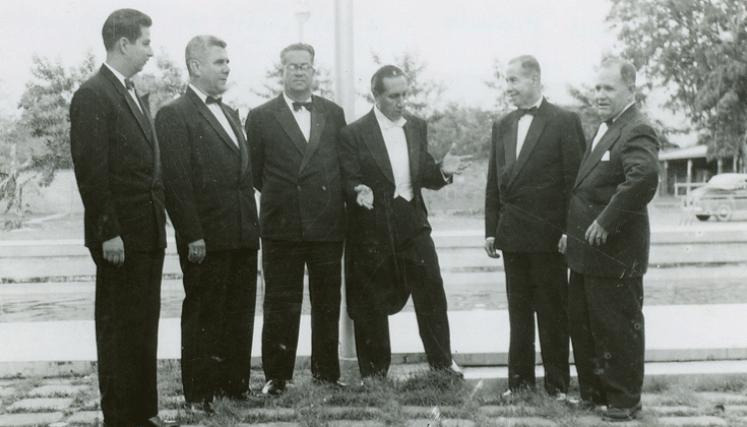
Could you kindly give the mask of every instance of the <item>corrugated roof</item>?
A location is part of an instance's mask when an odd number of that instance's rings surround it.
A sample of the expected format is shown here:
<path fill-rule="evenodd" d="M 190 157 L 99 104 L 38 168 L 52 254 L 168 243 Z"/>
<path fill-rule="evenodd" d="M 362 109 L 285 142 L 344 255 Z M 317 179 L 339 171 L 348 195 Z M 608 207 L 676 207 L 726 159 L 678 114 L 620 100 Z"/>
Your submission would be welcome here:
<path fill-rule="evenodd" d="M 707 145 L 697 145 L 695 146 L 688 147 L 659 153 L 659 160 L 691 159 L 700 158 L 705 158 L 707 151 Z"/>

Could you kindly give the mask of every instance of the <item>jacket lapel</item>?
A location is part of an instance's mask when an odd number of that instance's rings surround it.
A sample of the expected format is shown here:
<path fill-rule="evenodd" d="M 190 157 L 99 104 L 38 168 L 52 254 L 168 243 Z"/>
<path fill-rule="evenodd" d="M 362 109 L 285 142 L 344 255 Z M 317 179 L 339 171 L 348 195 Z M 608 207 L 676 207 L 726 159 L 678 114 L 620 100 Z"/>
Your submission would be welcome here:
<path fill-rule="evenodd" d="M 547 102 L 543 100 L 537 115 L 535 115 L 528 130 L 516 163 L 511 171 L 511 174 L 509 178 L 509 184 L 513 181 L 526 163 L 538 141 L 547 123 Z M 516 136 L 514 139 L 514 150 L 516 146 Z"/>
<path fill-rule="evenodd" d="M 122 83 L 112 72 L 106 65 L 102 65 L 101 69 L 101 73 L 111 82 L 118 92 L 124 99 L 133 114 L 141 129 L 150 143 L 153 144 L 155 140 L 155 137 L 152 124 L 150 122 L 150 118 L 146 116 L 148 114 L 148 110 L 144 108 L 144 103 L 139 100 L 135 100 L 129 93 Z M 140 106 L 138 106 L 137 102 L 139 102 Z M 142 111 L 140 105 L 143 109 Z"/>
<path fill-rule="evenodd" d="M 293 114 L 285 101 L 283 93 L 281 93 L 275 100 L 275 115 L 278 121 L 292 142 L 301 153 L 305 153 L 308 144 Z"/>
<path fill-rule="evenodd" d="M 230 137 L 224 127 L 220 123 L 212 112 L 192 89 L 188 87 L 187 94 L 195 105 L 199 113 L 213 128 L 218 134 L 227 146 L 238 155 L 240 155 L 239 149 Z"/>
<path fill-rule="evenodd" d="M 322 103 L 318 100 L 312 102 L 311 120 L 310 139 L 306 148 L 305 146 L 304 156 L 299 171 L 302 171 L 309 162 L 311 158 L 316 151 L 320 143 L 320 138 L 326 122 L 326 112 Z"/>
<path fill-rule="evenodd" d="M 504 160 L 505 170 L 510 174 L 516 162 L 516 145 L 518 130 L 518 122 L 517 113 L 513 112 L 508 118 L 508 132 L 504 134 L 503 138 L 504 154 Z"/>
<path fill-rule="evenodd" d="M 370 151 L 372 156 L 379 167 L 389 181 L 393 184 L 395 184 L 393 172 L 379 124 L 372 109 L 371 111 L 366 117 L 366 125 L 368 129 L 364 136 L 364 140 Z"/>
<path fill-rule="evenodd" d="M 420 145 L 417 130 L 415 127 L 413 120 L 408 120 L 404 126 L 405 135 L 408 148 L 409 161 L 411 180 L 415 182 L 419 172 L 420 152 Z"/>
<path fill-rule="evenodd" d="M 249 167 L 249 157 L 248 148 L 243 130 L 240 125 L 240 120 L 237 113 L 234 112 L 226 106 L 222 104 L 222 108 L 237 138 L 241 161 L 241 174 L 246 174 Z"/>

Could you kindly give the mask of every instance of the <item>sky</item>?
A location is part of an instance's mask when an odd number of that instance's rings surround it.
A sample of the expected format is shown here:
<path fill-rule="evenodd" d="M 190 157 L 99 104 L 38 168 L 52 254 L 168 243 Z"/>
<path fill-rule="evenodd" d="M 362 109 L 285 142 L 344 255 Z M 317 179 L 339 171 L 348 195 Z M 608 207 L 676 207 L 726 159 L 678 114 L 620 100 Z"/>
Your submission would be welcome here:
<path fill-rule="evenodd" d="M 406 52 L 416 53 L 427 65 L 424 77 L 445 85 L 444 100 L 489 108 L 496 94 L 483 83 L 490 78 L 495 59 L 505 64 L 513 57 L 524 54 L 536 55 L 543 68 L 543 80 L 548 97 L 558 102 L 570 102 L 565 86 L 588 83 L 593 79 L 594 67 L 604 52 L 614 51 L 615 39 L 604 20 L 610 6 L 609 0 L 577 0 L 562 2 L 549 2 L 545 0 L 353 0 L 355 78 L 358 92 L 367 92 L 370 77 L 376 69 L 371 53 L 376 53 L 387 63 Z M 293 12 L 299 0 L 225 0 L 221 1 L 169 0 L 150 1 L 140 0 L 4 0 L 0 24 L 0 55 L 3 59 L 0 69 L 0 108 L 14 109 L 30 76 L 32 54 L 58 61 L 67 67 L 77 65 L 90 49 L 100 62 L 106 59 L 100 33 L 105 18 L 115 9 L 127 7 L 139 9 L 154 18 L 151 32 L 155 54 L 164 52 L 181 66 L 186 44 L 196 34 L 213 34 L 227 41 L 232 70 L 230 78 L 231 88 L 225 99 L 253 106 L 260 102 L 248 89 L 260 86 L 266 72 L 278 60 L 279 50 L 299 39 L 298 22 Z M 303 26 L 303 41 L 312 44 L 317 52 L 316 65 L 332 69 L 334 65 L 334 30 L 335 0 L 308 0 L 311 10 L 310 18 Z M 150 61 L 143 72 L 155 72 L 155 61 Z"/>

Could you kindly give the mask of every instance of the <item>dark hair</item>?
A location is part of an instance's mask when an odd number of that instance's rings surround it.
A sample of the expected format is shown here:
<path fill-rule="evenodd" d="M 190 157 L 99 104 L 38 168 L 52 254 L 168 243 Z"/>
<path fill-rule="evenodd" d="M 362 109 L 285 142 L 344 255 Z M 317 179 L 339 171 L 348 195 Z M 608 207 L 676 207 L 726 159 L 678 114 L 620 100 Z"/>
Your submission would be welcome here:
<path fill-rule="evenodd" d="M 621 77 L 623 81 L 626 85 L 631 85 L 635 86 L 636 82 L 636 75 L 637 71 L 634 65 L 630 62 L 620 58 L 616 58 L 608 58 L 602 61 L 600 68 L 611 68 L 615 66 L 619 68 Z"/>
<path fill-rule="evenodd" d="M 147 15 L 139 11 L 132 9 L 120 9 L 111 13 L 105 22 L 102 31 L 102 36 L 106 50 L 109 51 L 113 48 L 116 42 L 123 37 L 134 43 L 142 34 L 142 27 L 149 27 L 153 24 L 151 18 Z"/>
<path fill-rule="evenodd" d="M 283 49 L 280 53 L 281 65 L 285 65 L 285 54 L 290 51 L 306 51 L 310 53 L 311 57 L 311 62 L 313 66 L 315 56 L 315 52 L 314 48 L 310 45 L 302 43 L 296 43 L 288 46 Z"/>
<path fill-rule="evenodd" d="M 383 79 L 386 78 L 405 76 L 404 72 L 399 68 L 393 65 L 385 65 L 377 70 L 372 77 L 371 82 L 371 90 L 375 97 L 383 93 L 386 89 L 384 86 Z"/>
<path fill-rule="evenodd" d="M 199 60 L 207 51 L 208 47 L 216 46 L 224 49 L 228 46 L 226 42 L 212 35 L 200 35 L 192 38 L 188 43 L 185 50 L 185 60 L 188 72 L 191 76 L 191 70 L 189 64 L 191 60 Z"/>
<path fill-rule="evenodd" d="M 509 65 L 511 63 L 518 62 L 526 76 L 527 71 L 536 73 L 541 79 L 541 68 L 539 63 L 536 58 L 530 55 L 523 55 L 513 59 L 509 61 Z"/>

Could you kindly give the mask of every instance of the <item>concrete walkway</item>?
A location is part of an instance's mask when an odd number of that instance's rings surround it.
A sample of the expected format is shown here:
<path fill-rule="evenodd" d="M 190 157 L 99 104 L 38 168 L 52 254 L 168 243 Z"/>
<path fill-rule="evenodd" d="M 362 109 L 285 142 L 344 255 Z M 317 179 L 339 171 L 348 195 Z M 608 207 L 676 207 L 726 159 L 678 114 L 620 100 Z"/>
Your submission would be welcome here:
<path fill-rule="evenodd" d="M 677 305 L 644 307 L 646 322 L 647 362 L 684 362 L 726 360 L 747 360 L 747 304 L 715 304 L 711 305 Z M 84 374 L 92 370 L 92 362 L 96 360 L 94 321 L 50 321 L 46 322 L 20 322 L 0 323 L 0 377 L 35 374 L 52 375 L 58 372 L 75 372 Z M 449 312 L 453 352 L 458 363 L 467 366 L 493 366 L 506 364 L 509 336 L 507 311 L 503 310 L 469 310 Z M 390 317 L 392 336 L 393 363 L 424 362 L 422 343 L 419 337 L 414 312 L 402 312 Z M 160 325 L 159 359 L 176 360 L 180 359 L 180 320 L 176 318 L 163 318 Z M 301 360 L 310 356 L 310 317 L 303 315 L 298 351 Z M 252 351 L 254 360 L 259 361 L 262 318 L 257 317 Z"/>

